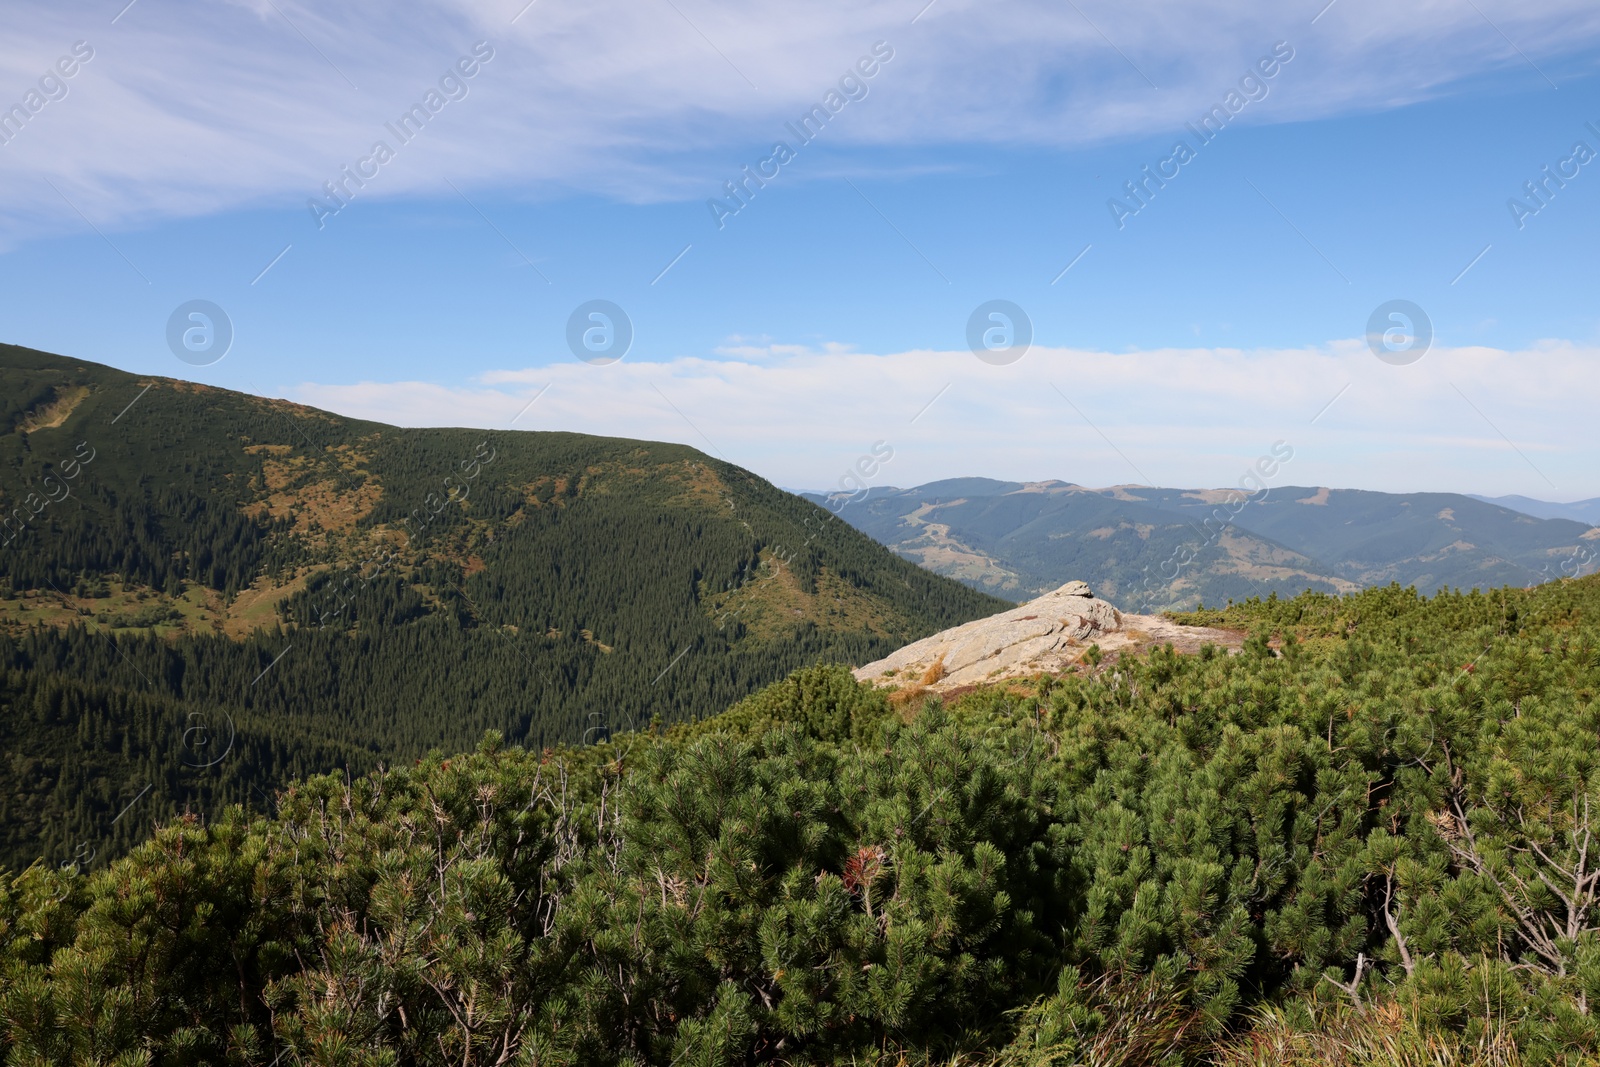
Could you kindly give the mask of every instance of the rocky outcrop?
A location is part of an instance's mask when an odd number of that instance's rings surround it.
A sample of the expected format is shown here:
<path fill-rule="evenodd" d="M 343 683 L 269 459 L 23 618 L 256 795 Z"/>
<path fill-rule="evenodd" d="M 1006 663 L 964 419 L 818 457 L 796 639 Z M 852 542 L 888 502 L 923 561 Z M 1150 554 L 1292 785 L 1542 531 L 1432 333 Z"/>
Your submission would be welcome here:
<path fill-rule="evenodd" d="M 927 682 L 938 689 L 1005 676 L 1063 670 L 1077 662 L 1091 642 L 1122 629 L 1123 617 L 1110 603 L 1094 598 L 1088 584 L 1076 580 L 1019 607 L 942 632 L 905 647 L 886 658 L 858 669 L 855 676 L 862 681 L 887 681 L 897 684 Z"/>
<path fill-rule="evenodd" d="M 1018 607 L 932 635 L 853 672 L 859 681 L 901 688 L 913 686 L 939 691 L 1008 678 L 1060 672 L 1075 666 L 1093 644 L 1107 653 L 1158 641 L 1171 641 L 1182 651 L 1191 651 L 1207 641 L 1236 649 L 1241 636 L 1227 631 L 1184 626 L 1158 616 L 1124 615 L 1108 602 L 1095 598 L 1086 582 L 1074 581 Z"/>

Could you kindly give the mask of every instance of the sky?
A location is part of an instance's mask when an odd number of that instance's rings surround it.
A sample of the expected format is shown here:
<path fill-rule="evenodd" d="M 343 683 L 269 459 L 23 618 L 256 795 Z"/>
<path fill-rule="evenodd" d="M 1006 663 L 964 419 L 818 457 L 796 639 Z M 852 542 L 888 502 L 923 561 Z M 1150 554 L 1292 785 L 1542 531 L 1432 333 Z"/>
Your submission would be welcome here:
<path fill-rule="evenodd" d="M 1600 326 L 1593 253 L 1600 241 L 1600 10 L 1589 0 L 1439 0 L 1399 5 L 1370 0 L 872 0 L 850 3 L 682 0 L 345 0 L 69 0 L 11 10 L 0 50 L 0 281 L 0 340 L 146 373 L 186 378 L 401 425 L 573 431 L 688 443 L 791 488 L 830 489 L 875 454 L 873 484 L 907 486 L 953 476 L 1209 487 L 1234 485 L 1259 456 L 1289 446 L 1281 484 L 1577 499 L 1600 496 L 1594 444 Z"/>

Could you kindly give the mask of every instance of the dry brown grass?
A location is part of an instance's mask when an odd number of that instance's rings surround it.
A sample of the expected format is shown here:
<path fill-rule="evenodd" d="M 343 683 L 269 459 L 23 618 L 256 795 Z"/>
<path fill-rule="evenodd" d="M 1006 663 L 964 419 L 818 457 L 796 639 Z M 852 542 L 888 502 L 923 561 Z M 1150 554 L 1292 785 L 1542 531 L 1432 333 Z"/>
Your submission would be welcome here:
<path fill-rule="evenodd" d="M 1217 1039 L 1202 1038 L 1197 1031 L 1198 1014 L 1153 986 L 1140 983 L 1107 990 L 1108 1002 L 1099 1005 L 1111 1022 L 1096 1033 L 1078 1035 L 1078 1040 L 1049 1043 L 1029 1039 L 1028 1025 L 1011 1045 L 984 1052 L 963 1052 L 933 1060 L 890 1049 L 871 1062 L 874 1067 L 1072 1067 L 1144 1067 L 1179 1062 L 1221 1067 L 1521 1067 L 1524 1061 L 1509 1031 L 1497 1020 L 1486 1020 L 1485 1036 L 1474 1044 L 1427 1031 L 1403 1008 L 1395 1003 L 1369 1004 L 1363 1014 L 1347 1007 L 1322 1013 L 1313 1027 L 1298 1026 L 1284 1014 L 1268 1008 L 1258 1012 L 1249 1033 Z"/>
<path fill-rule="evenodd" d="M 920 679 L 920 684 L 924 686 L 933 685 L 942 679 L 946 675 L 945 657 L 943 653 L 929 666 Z"/>
<path fill-rule="evenodd" d="M 1263 1011 L 1248 1035 L 1219 1049 L 1212 1062 L 1218 1067 L 1520 1067 L 1523 1061 L 1510 1032 L 1491 1019 L 1483 1038 L 1469 1047 L 1440 1034 L 1428 1033 L 1396 1003 L 1370 1005 L 1364 1014 L 1346 1010 L 1326 1016 L 1315 1029 L 1299 1029 L 1277 1012 Z"/>
<path fill-rule="evenodd" d="M 222 617 L 221 631 L 230 638 L 243 639 L 259 628 L 270 627 L 277 618 L 277 607 L 283 601 L 304 589 L 313 573 L 330 569 L 325 567 L 308 568 L 282 584 L 275 585 L 266 578 L 258 578 L 235 596 L 231 603 L 225 603 L 220 595 L 212 593 L 217 614 Z"/>
<path fill-rule="evenodd" d="M 312 468 L 307 457 L 298 456 L 285 459 L 269 458 L 262 462 L 262 484 L 257 487 L 258 492 L 264 490 L 260 498 L 242 508 L 243 513 L 257 519 L 264 515 L 275 519 L 293 515 L 295 522 L 295 532 L 320 544 L 325 543 L 329 533 L 352 534 L 361 519 L 371 512 L 381 498 L 383 490 L 377 478 L 370 476 L 354 490 L 345 482 L 334 479 L 322 479 L 302 485 L 301 478 Z"/>
<path fill-rule="evenodd" d="M 893 690 L 887 694 L 891 706 L 899 711 L 902 720 L 908 720 L 921 706 L 924 699 L 930 695 L 927 686 L 920 683 L 914 683 L 905 687 Z"/>
<path fill-rule="evenodd" d="M 61 426 L 77 407 L 90 393 L 87 387 L 78 386 L 55 391 L 50 401 L 29 413 L 16 428 L 24 433 L 31 433 L 41 429 L 55 428 Z"/>

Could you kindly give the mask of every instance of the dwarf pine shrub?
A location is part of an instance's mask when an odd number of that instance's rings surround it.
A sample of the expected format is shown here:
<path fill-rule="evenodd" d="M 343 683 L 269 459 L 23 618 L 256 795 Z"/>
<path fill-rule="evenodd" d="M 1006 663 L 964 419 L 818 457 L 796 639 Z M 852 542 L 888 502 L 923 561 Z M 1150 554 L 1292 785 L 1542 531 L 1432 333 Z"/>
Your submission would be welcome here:
<path fill-rule="evenodd" d="M 989 687 L 905 714 L 838 667 L 807 668 L 715 719 L 574 749 L 527 752 L 491 737 L 475 752 L 366 775 L 309 777 L 277 796 L 274 811 L 176 819 L 128 855 L 85 875 L 39 865 L 0 879 L 0 1053 L 8 1065 L 528 1064 L 986 1063 L 1579 1064 L 1600 1050 L 1600 711 L 1600 582 L 1422 598 L 1405 589 L 1238 604 L 1202 617 L 1255 635 L 1238 654 L 1153 649 L 1086 672 Z"/>

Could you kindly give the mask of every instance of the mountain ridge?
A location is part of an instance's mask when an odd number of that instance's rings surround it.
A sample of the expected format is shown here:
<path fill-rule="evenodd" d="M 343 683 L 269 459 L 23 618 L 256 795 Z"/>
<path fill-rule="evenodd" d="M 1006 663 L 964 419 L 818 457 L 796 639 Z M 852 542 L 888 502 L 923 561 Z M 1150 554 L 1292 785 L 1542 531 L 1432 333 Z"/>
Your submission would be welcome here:
<path fill-rule="evenodd" d="M 1431 593 L 1445 588 L 1520 585 L 1590 573 L 1600 561 L 1600 534 L 1586 524 L 1561 517 L 1542 519 L 1459 493 L 1394 494 L 1313 486 L 1274 486 L 1249 495 L 1238 489 L 1184 489 L 1131 485 L 1092 488 L 1061 480 L 1021 482 L 967 476 L 910 488 L 876 487 L 864 493 L 808 495 L 906 557 L 983 590 L 1021 600 L 1080 576 L 1133 610 L 1179 609 L 1236 598 L 1312 591 L 1338 593 L 1395 582 Z"/>
<path fill-rule="evenodd" d="M 0 747 L 15 757 L 0 767 L 0 862 L 62 861 L 84 840 L 125 850 L 154 816 L 260 801 L 289 777 L 473 747 L 488 730 L 530 747 L 585 741 L 720 710 L 804 664 L 867 661 L 928 633 L 1011 606 L 903 561 L 821 508 L 689 446 L 547 431 L 400 429 L 286 402 L 7 346 L 0 350 L 0 666 Z"/>
<path fill-rule="evenodd" d="M 1519 495 L 1510 495 L 1495 497 L 1467 494 L 1474 499 L 1504 507 L 1538 518 L 1565 518 L 1591 525 L 1600 525 L 1600 497 L 1566 503 L 1550 502 Z"/>

